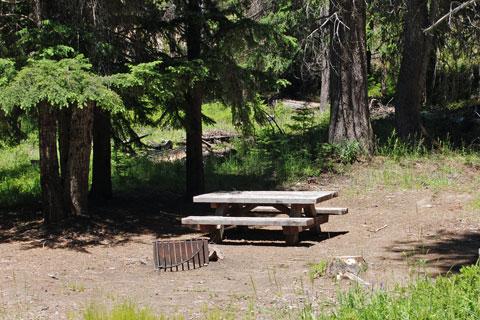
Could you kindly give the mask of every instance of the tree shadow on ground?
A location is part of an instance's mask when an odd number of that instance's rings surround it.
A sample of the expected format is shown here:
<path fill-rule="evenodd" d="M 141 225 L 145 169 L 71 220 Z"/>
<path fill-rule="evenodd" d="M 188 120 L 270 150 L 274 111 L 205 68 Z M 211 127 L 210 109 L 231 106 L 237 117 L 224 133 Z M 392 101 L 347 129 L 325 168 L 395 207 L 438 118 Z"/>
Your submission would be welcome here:
<path fill-rule="evenodd" d="M 476 263 L 479 257 L 480 239 L 480 233 L 474 232 L 458 233 L 441 230 L 434 235 L 428 236 L 422 241 L 399 241 L 392 245 L 388 249 L 394 252 L 398 252 L 399 256 L 396 260 L 401 261 L 406 261 L 408 264 L 413 265 L 421 263 L 425 263 L 426 267 L 438 268 L 440 274 L 445 274 L 449 272 L 458 272 L 462 266 L 471 265 Z"/>
<path fill-rule="evenodd" d="M 11 210 L 0 210 L 0 243 L 22 242 L 24 249 L 43 247 L 54 248 L 65 248 L 79 251 L 87 252 L 86 247 L 100 245 L 116 246 L 131 241 L 133 237 L 140 235 L 149 235 L 157 239 L 173 237 L 193 232 L 181 226 L 181 218 L 188 215 L 206 213 L 212 211 L 207 205 L 187 203 L 183 194 L 157 191 L 150 189 L 117 193 L 113 199 L 101 204 L 91 205 L 89 216 L 77 216 L 69 218 L 64 224 L 45 226 L 39 208 Z"/>
<path fill-rule="evenodd" d="M 254 228 L 231 228 L 224 231 L 224 239 L 221 244 L 236 246 L 246 245 L 263 246 L 287 247 L 290 246 L 285 243 L 285 237 L 281 229 L 273 230 L 274 229 Z M 295 245 L 298 247 L 310 247 L 320 242 L 348 233 L 348 231 L 338 232 L 326 232 L 318 233 L 311 231 L 305 231 L 299 233 L 299 243 Z"/>

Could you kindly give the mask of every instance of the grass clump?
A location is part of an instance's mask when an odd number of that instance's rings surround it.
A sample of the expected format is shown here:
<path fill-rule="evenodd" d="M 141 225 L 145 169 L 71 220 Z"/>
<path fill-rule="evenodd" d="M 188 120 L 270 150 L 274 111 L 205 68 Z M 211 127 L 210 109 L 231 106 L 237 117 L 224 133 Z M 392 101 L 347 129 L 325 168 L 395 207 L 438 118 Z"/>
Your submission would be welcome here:
<path fill-rule="evenodd" d="M 468 207 L 472 210 L 480 212 L 480 197 L 478 197 L 472 200 L 468 203 Z"/>
<path fill-rule="evenodd" d="M 158 316 L 154 315 L 152 311 L 148 308 L 139 308 L 133 301 L 127 300 L 115 305 L 112 309 L 108 310 L 95 304 L 91 304 L 84 310 L 82 315 L 84 320 L 162 320 L 169 319 L 163 316 Z M 183 319 L 183 317 L 176 317 L 172 319 Z"/>
<path fill-rule="evenodd" d="M 346 293 L 339 295 L 336 305 L 331 312 L 327 311 L 314 318 L 321 319 L 439 319 L 447 320 L 462 319 L 478 319 L 480 315 L 480 268 L 478 264 L 470 266 L 462 267 L 459 274 L 452 274 L 434 279 L 427 277 L 420 277 L 410 285 L 404 286 L 396 285 L 392 291 L 387 291 L 382 289 L 373 291 L 366 290 L 360 287 L 356 287 Z M 310 317 L 301 317 L 306 319 Z"/>
<path fill-rule="evenodd" d="M 326 273 L 328 264 L 328 260 L 327 259 L 323 259 L 320 263 L 315 263 L 310 266 L 309 271 L 309 275 L 310 281 L 313 285 L 314 282 L 314 279 L 322 276 Z"/>

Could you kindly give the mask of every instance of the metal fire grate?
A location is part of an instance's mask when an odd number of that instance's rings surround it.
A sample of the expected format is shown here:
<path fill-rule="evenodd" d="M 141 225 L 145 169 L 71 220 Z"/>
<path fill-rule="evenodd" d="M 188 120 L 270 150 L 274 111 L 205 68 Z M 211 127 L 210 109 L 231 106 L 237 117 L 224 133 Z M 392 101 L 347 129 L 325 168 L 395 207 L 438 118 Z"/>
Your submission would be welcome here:
<path fill-rule="evenodd" d="M 172 271 L 187 270 L 199 268 L 208 264 L 209 260 L 208 239 L 204 238 L 199 238 L 197 239 L 178 240 L 172 241 L 174 240 L 161 241 L 157 240 L 153 242 L 154 260 L 155 266 L 157 270 Z"/>

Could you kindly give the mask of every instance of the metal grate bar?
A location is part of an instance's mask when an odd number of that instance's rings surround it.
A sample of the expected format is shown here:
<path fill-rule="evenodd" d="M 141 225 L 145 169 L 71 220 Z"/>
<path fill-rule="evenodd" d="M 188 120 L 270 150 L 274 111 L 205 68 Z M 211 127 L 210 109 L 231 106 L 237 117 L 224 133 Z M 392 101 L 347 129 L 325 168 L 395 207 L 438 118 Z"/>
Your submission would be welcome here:
<path fill-rule="evenodd" d="M 157 270 L 172 271 L 187 270 L 199 268 L 203 266 L 208 265 L 209 261 L 208 254 L 208 240 L 204 238 L 196 238 L 198 239 L 176 240 L 169 240 L 163 241 L 157 240 L 153 242 L 154 259 L 155 267 Z"/>

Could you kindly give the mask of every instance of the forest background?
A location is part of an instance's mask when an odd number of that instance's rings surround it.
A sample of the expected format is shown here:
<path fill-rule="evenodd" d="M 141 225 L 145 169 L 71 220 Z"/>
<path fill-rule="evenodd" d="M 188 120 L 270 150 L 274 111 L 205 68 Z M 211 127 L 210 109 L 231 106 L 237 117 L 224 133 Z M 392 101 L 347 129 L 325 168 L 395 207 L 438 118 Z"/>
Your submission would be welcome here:
<path fill-rule="evenodd" d="M 361 180 L 355 192 L 362 196 L 341 199 L 357 206 L 358 214 L 349 222 L 350 236 L 389 231 L 379 242 L 398 240 L 411 234 L 391 225 L 403 218 L 398 224 L 434 233 L 447 227 L 465 237 L 451 251 L 455 257 L 443 261 L 448 272 L 458 264 L 472 264 L 478 235 L 469 233 L 475 224 L 461 220 L 467 209 L 477 214 L 480 209 L 478 187 L 480 120 L 480 4 L 478 0 L 458 2 L 439 0 L 285 0 L 275 1 L 253 0 L 108 0 L 0 0 L 0 240 L 9 256 L 0 262 L 14 269 L 9 250 L 20 242 L 32 248 L 93 249 L 97 258 L 89 260 L 94 268 L 111 261 L 108 251 L 112 244 L 94 248 L 110 235 L 134 230 L 148 238 L 152 229 L 162 236 L 186 232 L 174 224 L 179 215 L 161 211 L 160 223 L 146 227 L 150 222 L 142 214 L 158 215 L 158 207 L 187 205 L 193 195 L 215 190 L 263 190 L 301 188 L 319 183 L 325 177 L 341 177 L 362 167 L 368 171 L 365 177 L 345 181 L 344 188 Z M 478 315 L 478 292 L 478 265 L 462 269 L 461 274 L 432 281 L 427 276 L 406 287 L 395 286 L 392 294 L 379 290 L 374 294 L 358 288 L 336 300 L 338 308 L 332 315 L 345 318 L 352 314 L 367 319 L 423 314 L 455 319 Z M 381 213 L 374 201 L 385 203 L 385 192 L 363 200 L 363 192 L 390 187 L 408 195 L 390 213 L 388 224 L 376 226 Z M 55 312 L 55 301 L 44 290 L 44 281 L 34 272 L 44 272 L 45 252 L 40 251 L 29 279 L 32 284 L 39 279 L 39 295 L 49 302 L 39 312 Z M 410 195 L 417 193 L 424 197 L 429 191 L 446 199 L 435 209 L 449 219 L 437 220 L 440 214 L 424 212 L 433 206 Z M 263 257 L 284 259 L 303 249 L 310 260 L 309 248 L 276 248 L 274 255 L 267 244 Z M 6 287 L 0 289 L 6 310 L 16 303 L 8 291 L 16 285 L 14 271 L 3 279 Z M 451 197 L 459 194 L 457 186 L 461 184 L 466 207 L 453 209 L 455 222 L 450 222 Z M 235 246 L 231 263 L 261 249 L 262 245 L 251 248 Z M 140 282 L 154 284 L 158 279 L 141 268 L 144 262 L 137 259 Z M 22 266 L 24 252 L 32 260 L 36 253 L 19 247 L 14 253 Z M 307 318 L 321 317 L 307 307 L 292 317 Z M 210 144 L 208 137 L 228 136 L 229 142 Z M 310 267 L 312 279 L 323 270 L 324 262 Z M 53 268 L 58 272 L 58 251 L 50 250 Z M 73 283 L 69 292 L 96 291 Z M 111 275 L 102 271 L 97 281 L 103 286 Z M 350 245 L 338 236 L 335 249 Z M 413 258 L 405 250 L 405 264 L 411 268 Z M 118 259 L 125 255 L 118 246 L 113 248 Z M 122 248 L 138 256 L 139 247 Z M 424 243 L 413 255 L 429 251 Z M 369 247 L 369 241 L 357 243 L 355 248 Z M 58 274 L 46 274 L 52 282 L 58 281 Z M 321 239 L 315 249 L 325 255 Z M 413 213 L 405 209 L 413 202 L 416 206 Z M 155 209 L 148 208 L 148 201 L 156 202 Z M 397 253 L 383 252 L 389 260 Z M 178 159 L 169 157 L 181 149 Z M 141 287 L 137 281 L 128 290 Z M 376 227 L 369 231 L 367 221 Z M 431 221 L 418 222 L 419 216 Z M 209 269 L 222 270 L 220 264 Z M 91 309 L 82 312 L 86 319 Z M 70 250 L 64 256 L 75 256 Z"/>
<path fill-rule="evenodd" d="M 408 148 L 442 151 L 442 143 L 474 151 L 478 143 L 478 102 L 480 91 L 479 32 L 479 9 L 477 1 L 466 1 L 461 6 L 449 1 L 264 1 L 102 1 L 98 0 L 64 1 L 0 1 L 1 34 L 0 123 L 1 147 L 6 150 L 30 137 L 39 138 L 39 172 L 27 165 L 14 170 L 37 176 L 30 191 L 15 190 L 9 171 L 5 171 L 4 205 L 18 205 L 29 196 L 34 203 L 40 195 L 45 223 L 58 223 L 71 216 L 88 214 L 89 201 L 112 198 L 112 151 L 127 158 L 144 145 L 138 133 L 145 127 L 184 129 L 186 134 L 186 158 L 177 178 L 186 181 L 182 190 L 188 198 L 205 191 L 205 166 L 211 163 L 203 158 L 202 126 L 214 123 L 226 110 L 230 110 L 229 121 L 244 137 L 238 141 L 237 152 L 222 167 L 246 166 L 248 156 L 265 157 L 264 179 L 273 183 L 257 188 L 279 188 L 279 176 L 311 176 L 333 168 L 334 163 L 346 163 L 378 154 L 383 144 L 401 140 Z M 292 116 L 287 132 L 275 123 L 275 104 L 285 98 L 318 101 L 322 109 L 329 109 L 328 118 L 319 118 L 306 109 Z M 385 105 L 394 107 L 394 116 L 388 121 L 377 121 L 372 130 L 371 108 Z M 305 170 L 284 170 L 300 160 Z M 246 188 L 242 184 L 227 188 Z"/>

